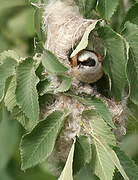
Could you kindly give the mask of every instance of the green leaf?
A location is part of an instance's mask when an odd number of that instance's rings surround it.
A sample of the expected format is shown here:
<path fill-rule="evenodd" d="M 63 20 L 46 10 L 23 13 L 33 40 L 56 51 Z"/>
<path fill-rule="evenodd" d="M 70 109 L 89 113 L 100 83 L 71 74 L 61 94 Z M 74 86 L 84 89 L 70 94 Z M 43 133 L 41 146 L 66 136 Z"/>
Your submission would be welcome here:
<path fill-rule="evenodd" d="M 129 97 L 127 101 L 127 106 L 129 109 L 130 110 L 129 115 L 133 120 L 136 120 L 132 122 L 134 122 L 137 121 L 138 123 L 138 117 L 137 119 L 138 115 L 138 105 L 132 102 L 132 101 Z M 131 122 L 131 124 L 132 124 L 132 123 Z M 137 126 L 136 125 L 136 127 L 137 127 Z M 134 130 L 134 129 L 133 128 L 133 130 Z"/>
<path fill-rule="evenodd" d="M 11 118 L 15 118 L 27 131 L 31 131 L 32 129 L 32 123 L 25 115 L 21 109 L 17 106 L 15 106 L 12 111 Z"/>
<path fill-rule="evenodd" d="M 4 96 L 5 86 L 6 81 L 8 77 L 9 77 L 15 73 L 15 69 L 16 61 L 13 59 L 8 57 L 8 58 L 5 59 L 1 65 L 0 63 L 0 101 L 2 100 Z"/>
<path fill-rule="evenodd" d="M 36 32 L 39 39 L 40 40 L 44 42 L 45 42 L 45 38 L 46 34 L 45 36 L 44 33 L 42 30 L 42 17 L 43 13 L 42 9 L 38 8 L 35 10 L 34 17 L 34 27 Z"/>
<path fill-rule="evenodd" d="M 132 55 L 132 51 L 130 51 L 130 54 L 127 66 L 127 74 L 130 87 L 130 98 L 132 101 L 133 102 L 138 105 L 138 72 L 137 68 L 138 69 L 136 64 L 137 62 L 136 63 L 137 59 L 134 57 L 136 57 L 133 53 Z"/>
<path fill-rule="evenodd" d="M 56 92 L 65 92 L 69 90 L 71 86 L 72 82 L 72 78 L 68 76 L 64 75 L 60 75 L 58 76 L 61 81 L 62 79 L 62 82 L 58 88 L 57 87 Z"/>
<path fill-rule="evenodd" d="M 16 102 L 15 89 L 16 91 L 16 76 L 14 75 L 11 80 L 5 96 L 4 101 L 6 108 L 7 106 L 8 111 L 12 112 L 13 108 L 15 107 L 17 103 Z"/>
<path fill-rule="evenodd" d="M 40 40 L 42 39 L 42 32 L 40 31 L 42 31 L 41 27 L 42 15 L 42 10 L 41 9 L 37 9 L 35 10 L 34 19 L 34 24 L 35 30 Z"/>
<path fill-rule="evenodd" d="M 100 115 L 98 114 L 97 113 L 95 110 L 87 110 L 83 112 L 83 115 L 87 117 L 90 123 L 90 125 L 96 135 L 105 141 L 108 145 L 115 146 L 116 146 L 116 141 L 115 137 L 113 133 L 109 127 Z"/>
<path fill-rule="evenodd" d="M 79 173 L 78 172 L 74 179 L 75 180 L 86 180 L 84 179 L 89 180 L 99 180 L 99 178 L 94 175 L 91 168 L 87 165 L 85 167 L 81 169 Z"/>
<path fill-rule="evenodd" d="M 100 140 L 98 139 L 99 137 L 101 142 L 102 140 L 102 145 L 104 141 L 104 143 L 105 149 L 107 145 L 108 144 L 113 146 L 117 144 L 116 143 L 115 137 L 108 126 L 107 125 L 101 117 L 97 115 L 97 113 L 93 110 L 88 110 L 83 112 L 83 115 L 88 118 L 92 131 L 95 137 L 95 139 L 93 139 L 96 149 L 96 153 L 94 167 L 94 171 L 95 173 L 100 179 L 105 180 L 110 180 L 112 179 L 115 167 L 113 162 L 109 161 L 109 158 L 108 153 L 110 153 L 108 149 L 107 152 L 101 145 L 98 141 Z"/>
<path fill-rule="evenodd" d="M 83 135 L 78 137 L 78 141 L 82 147 L 82 148 L 84 152 L 84 157 L 85 163 L 89 163 L 91 159 L 92 152 L 91 151 L 91 146 L 89 138 L 86 136 Z"/>
<path fill-rule="evenodd" d="M 113 175 L 115 167 L 115 165 L 125 179 L 125 180 L 129 180 L 129 179 L 126 174 L 120 163 L 118 158 L 115 153 L 111 148 L 110 146 L 114 146 L 115 144 L 115 138 L 113 134 L 102 118 L 101 118 L 95 114 L 94 110 L 89 110 L 91 111 L 85 111 L 84 113 L 88 118 L 90 123 L 91 129 L 90 131 L 89 128 L 85 125 L 83 124 L 84 127 L 89 134 L 93 137 L 93 141 L 95 145 L 96 149 L 95 161 L 94 166 L 94 171 L 95 173 L 100 179 L 105 180 L 112 180 Z"/>
<path fill-rule="evenodd" d="M 101 115 L 105 122 L 113 128 L 116 128 L 113 122 L 111 114 L 109 111 L 109 110 L 105 103 L 99 99 L 95 97 L 90 97 L 90 100 L 89 98 L 85 100 L 88 100 L 86 101 L 90 102 L 90 104 L 96 108 L 96 112 L 100 115 Z"/>
<path fill-rule="evenodd" d="M 115 152 L 112 150 L 110 156 L 111 154 L 111 159 L 113 163 L 114 163 L 116 167 L 119 171 L 123 177 L 124 179 L 125 180 L 129 180 L 129 178 L 121 165 L 119 160 Z"/>
<path fill-rule="evenodd" d="M 74 153 L 75 141 L 74 141 L 69 154 L 64 168 L 59 178 L 57 179 L 60 180 L 73 180 L 72 173 L 72 169 L 73 159 Z"/>
<path fill-rule="evenodd" d="M 102 40 L 104 45 L 107 50 L 107 53 L 105 58 L 104 59 L 103 64 L 103 68 L 105 72 L 109 77 L 111 82 L 110 81 L 111 94 L 115 99 L 116 101 L 120 101 L 122 96 L 122 92 L 123 92 L 126 81 L 126 67 L 127 61 L 125 57 L 125 50 L 123 38 L 118 34 L 111 29 L 110 27 L 106 26 L 105 27 L 99 28 L 98 35 L 99 33 L 99 36 Z"/>
<path fill-rule="evenodd" d="M 95 7 L 97 2 L 97 0 L 75 0 L 75 2 L 78 6 L 80 11 L 80 14 L 84 15 L 82 16 L 86 18 L 89 17 L 89 16 L 91 12 Z"/>
<path fill-rule="evenodd" d="M 42 162 L 51 154 L 54 147 L 55 142 L 58 135 L 62 127 L 65 120 L 69 113 L 67 112 L 64 113 L 60 111 L 54 111 L 54 112 L 47 116 L 45 120 L 44 121 L 40 121 L 38 125 L 34 128 L 30 134 L 26 134 L 22 139 L 20 148 L 21 154 L 22 164 L 21 168 L 24 170 L 33 166 L 37 165 L 37 164 Z"/>
<path fill-rule="evenodd" d="M 75 149 L 74 153 L 73 168 L 73 173 L 76 174 L 84 165 L 85 167 L 85 164 L 90 162 L 92 153 L 91 150 L 91 145 L 88 137 L 86 136 L 80 136 L 76 138 Z"/>
<path fill-rule="evenodd" d="M 44 65 L 43 67 L 42 62 L 40 62 L 38 66 L 39 67 L 37 67 L 35 72 L 38 77 L 40 80 L 41 81 L 45 80 L 46 79 L 46 75 L 44 74 L 45 70 Z"/>
<path fill-rule="evenodd" d="M 80 51 L 86 48 L 88 44 L 88 42 L 89 34 L 90 34 L 93 29 L 94 31 L 94 29 L 96 25 L 99 20 L 95 20 L 94 22 L 87 27 L 85 32 L 80 42 L 76 48 L 72 53 L 70 57 L 72 58 L 73 57 Z"/>
<path fill-rule="evenodd" d="M 7 164 L 10 159 L 15 147 L 15 146 L 17 142 L 18 132 L 18 125 L 16 121 L 12 120 L 9 119 L 9 115 L 6 109 L 4 108 L 3 107 L 2 116 L 2 120 L 0 124 L 0 147 L 1 145 L 0 150 L 0 169 L 5 168 Z"/>
<path fill-rule="evenodd" d="M 112 120 L 112 118 L 111 113 L 110 113 L 108 108 L 105 104 L 104 102 L 97 98 L 92 96 L 89 96 L 83 97 L 75 95 L 69 92 L 65 93 L 65 95 L 70 96 L 75 98 L 83 104 L 87 106 L 94 106 L 98 114 L 100 114 L 106 123 L 108 124 L 113 128 L 115 128 L 115 126 Z"/>
<path fill-rule="evenodd" d="M 138 27 L 134 24 L 127 22 L 125 25 L 125 27 L 124 36 L 129 44 L 130 48 L 128 64 L 127 65 L 127 77 L 129 82 L 130 88 L 130 98 L 134 103 L 138 105 Z"/>
<path fill-rule="evenodd" d="M 45 50 L 42 57 L 42 63 L 44 67 L 45 67 L 48 72 L 55 73 L 60 73 L 64 72 L 68 70 L 68 68 L 67 68 L 62 64 L 60 63 L 58 59 L 53 53 L 48 50 Z"/>
<path fill-rule="evenodd" d="M 16 97 L 17 103 L 18 105 L 25 114 L 28 117 L 32 124 L 32 128 L 38 123 L 39 115 L 39 109 L 38 96 L 36 88 L 36 86 L 38 82 L 38 78 L 35 74 L 34 64 L 34 60 L 32 58 L 28 58 L 21 62 L 17 68 L 17 80 Z"/>
<path fill-rule="evenodd" d="M 124 20 L 122 24 L 122 27 L 125 23 L 126 22 L 128 21 L 134 24 L 138 25 L 138 3 L 136 3 L 132 6 L 131 7 L 128 11 Z"/>
<path fill-rule="evenodd" d="M 1 53 L 0 54 L 0 62 L 3 62 L 5 59 L 10 58 L 11 58 L 17 61 L 18 62 L 20 58 L 16 52 L 12 50 L 7 50 L 9 51 L 5 51 Z"/>
<path fill-rule="evenodd" d="M 102 180 L 112 180 L 114 171 L 115 169 L 114 163 L 110 160 L 108 154 L 110 154 L 110 151 L 106 149 L 106 150 L 95 140 L 94 139 L 95 148 L 96 146 L 96 151 L 95 162 L 93 166 L 94 166 L 94 173 Z M 105 144 L 104 147 L 106 148 Z"/>
<path fill-rule="evenodd" d="M 58 75 L 58 78 L 62 81 L 58 88 L 54 89 L 54 88 L 50 86 L 50 80 L 48 79 L 46 79 L 42 81 L 40 81 L 37 88 L 40 95 L 41 96 L 45 95 L 43 94 L 54 92 L 52 93 L 64 92 L 68 91 L 70 88 L 72 84 L 72 78 L 66 75 L 61 74 L 63 75 Z"/>
<path fill-rule="evenodd" d="M 96 158 L 95 168 L 94 171 L 95 169 L 95 174 L 103 180 L 105 179 L 106 180 L 112 180 L 113 173 L 114 167 L 115 165 L 117 169 L 118 169 L 122 176 L 123 176 L 124 180 L 129 180 L 129 179 L 122 166 L 121 165 L 119 160 L 115 152 L 101 140 L 98 137 L 98 140 L 95 136 L 94 142 L 96 147 L 96 153 L 97 151 Z"/>
<path fill-rule="evenodd" d="M 121 31 L 121 28 L 120 27 L 123 21 L 126 14 L 126 7 L 124 1 L 119 1 L 119 4 L 111 20 L 111 26 L 113 30 L 114 28 L 114 31 L 119 32 Z"/>
<path fill-rule="evenodd" d="M 138 179 L 138 168 L 134 162 L 134 161 L 129 158 L 125 153 L 118 148 L 117 147 L 113 149 L 115 150 L 115 151 L 120 161 L 120 162 L 124 169 L 127 175 L 131 180 L 135 180 Z"/>
<path fill-rule="evenodd" d="M 48 88 L 50 84 L 49 80 L 47 79 L 44 80 L 39 82 L 37 86 L 38 92 L 40 96 L 42 96 L 47 93 L 49 89 Z"/>
<path fill-rule="evenodd" d="M 107 20 L 111 20 L 110 19 L 114 13 L 118 5 L 119 1 L 120 0 L 109 1 L 111 0 L 99 0 L 98 2 L 97 9 L 101 17 Z"/>

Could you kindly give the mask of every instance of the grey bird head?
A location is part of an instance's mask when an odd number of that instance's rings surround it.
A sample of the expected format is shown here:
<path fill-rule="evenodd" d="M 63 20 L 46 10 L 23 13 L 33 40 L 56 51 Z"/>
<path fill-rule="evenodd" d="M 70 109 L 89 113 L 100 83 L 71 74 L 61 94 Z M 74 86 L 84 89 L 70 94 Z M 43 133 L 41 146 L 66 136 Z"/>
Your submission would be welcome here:
<path fill-rule="evenodd" d="M 71 61 L 72 61 L 74 76 L 79 80 L 82 82 L 88 83 L 92 83 L 95 82 L 101 78 L 103 74 L 101 63 L 101 57 L 96 53 L 93 51 L 83 50 L 78 53 L 78 54 L 73 57 Z"/>

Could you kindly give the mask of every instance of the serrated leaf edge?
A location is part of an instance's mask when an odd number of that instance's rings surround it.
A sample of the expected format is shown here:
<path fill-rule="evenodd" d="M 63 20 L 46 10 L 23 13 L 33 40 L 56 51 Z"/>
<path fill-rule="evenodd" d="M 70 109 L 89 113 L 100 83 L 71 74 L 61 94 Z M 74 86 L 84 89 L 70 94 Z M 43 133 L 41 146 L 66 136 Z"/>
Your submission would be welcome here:
<path fill-rule="evenodd" d="M 23 168 L 24 164 L 23 163 L 23 156 L 24 152 L 23 154 L 22 142 L 24 138 L 25 137 L 32 132 L 33 131 L 29 132 L 23 135 L 21 139 L 19 147 L 20 151 L 21 161 L 22 162 L 21 165 L 21 169 L 24 171 L 29 168 L 33 167 L 40 163 L 44 162 L 47 158 L 49 156 L 51 156 L 49 155 L 53 152 L 51 151 L 47 157 L 43 158 L 43 160 L 38 159 L 40 160 L 35 164 L 32 164 L 32 165 L 26 168 Z M 63 113 L 61 118 L 66 118 L 64 117 L 69 115 L 69 114 L 68 110 L 67 112 L 64 113 L 66 114 Z M 45 138 L 45 136 L 41 141 L 37 147 L 38 149 L 38 147 Z M 38 123 L 45 121 L 46 119 L 50 114 L 45 118 L 45 120 L 38 121 L 40 122 Z M 54 111 L 51 113 L 56 112 L 56 110 Z M 34 152 L 30 155 L 32 156 L 32 155 Z M 55 125 L 54 127 L 52 129 L 54 129 Z M 50 130 L 48 132 L 52 130 L 50 129 Z"/>
<path fill-rule="evenodd" d="M 36 76 L 36 74 L 35 74 L 35 69 L 34 69 L 34 74 L 36 78 L 36 81 L 34 85 L 36 89 L 36 94 L 37 94 L 37 101 L 39 106 L 39 96 L 37 91 L 37 84 L 38 84 L 39 80 L 38 76 Z M 26 117 L 30 120 L 30 119 L 22 107 L 22 105 L 20 105 L 20 103 L 18 103 L 18 101 L 17 101 L 17 97 L 16 97 L 16 102 L 17 102 L 17 104 L 24 114 L 25 114 Z M 22 61 L 18 64 L 18 67 L 19 67 L 19 65 L 21 65 L 24 61 L 27 60 L 27 58 Z M 40 113 L 40 109 L 38 109 L 38 114 Z M 17 86 L 16 86 L 15 94 L 16 94 Z M 16 84 L 17 84 L 17 77 L 16 77 Z M 37 125 L 35 125 L 32 127 L 32 129 Z M 31 95 L 31 99 L 33 99 Z M 33 68 L 34 68 L 34 67 Z M 17 70 L 17 69 L 16 69 Z M 31 71 L 32 71 L 32 70 Z"/>

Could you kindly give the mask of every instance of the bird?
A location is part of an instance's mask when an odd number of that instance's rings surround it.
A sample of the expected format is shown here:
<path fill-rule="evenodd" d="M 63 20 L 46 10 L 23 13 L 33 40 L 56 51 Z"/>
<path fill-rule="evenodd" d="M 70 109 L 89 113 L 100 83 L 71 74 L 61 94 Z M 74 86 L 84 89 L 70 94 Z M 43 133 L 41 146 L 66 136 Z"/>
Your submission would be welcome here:
<path fill-rule="evenodd" d="M 70 59 L 73 71 L 74 76 L 81 82 L 88 83 L 93 83 L 100 79 L 101 78 L 103 74 L 102 67 L 102 57 L 94 51 L 92 51 L 84 49 L 84 50 L 79 51 L 75 56 Z"/>

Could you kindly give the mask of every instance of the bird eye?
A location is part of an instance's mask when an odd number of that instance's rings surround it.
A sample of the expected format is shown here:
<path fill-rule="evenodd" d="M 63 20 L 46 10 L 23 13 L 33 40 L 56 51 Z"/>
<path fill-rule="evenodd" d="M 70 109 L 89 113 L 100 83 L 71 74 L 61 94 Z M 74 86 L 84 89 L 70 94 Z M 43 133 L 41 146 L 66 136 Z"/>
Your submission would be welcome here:
<path fill-rule="evenodd" d="M 98 59 L 98 58 L 93 52 L 84 50 L 85 51 L 83 51 L 78 55 L 77 59 L 77 63 L 79 68 L 83 66 L 91 67 L 95 67 L 97 63 Z"/>
<path fill-rule="evenodd" d="M 86 66 L 93 67 L 97 64 L 96 63 L 95 59 L 91 58 L 90 56 L 87 60 L 82 62 L 78 60 L 78 65 L 80 66 L 81 65 Z"/>

